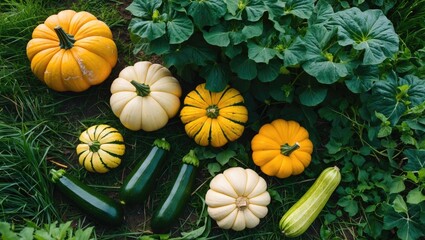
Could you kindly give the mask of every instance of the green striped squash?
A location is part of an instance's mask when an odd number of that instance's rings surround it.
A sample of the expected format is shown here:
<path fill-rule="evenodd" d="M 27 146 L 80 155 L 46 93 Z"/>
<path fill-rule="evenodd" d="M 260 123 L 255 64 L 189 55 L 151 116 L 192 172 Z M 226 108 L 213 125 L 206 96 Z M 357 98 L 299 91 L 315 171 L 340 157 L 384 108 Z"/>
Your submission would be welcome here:
<path fill-rule="evenodd" d="M 76 150 L 80 165 L 90 172 L 105 173 L 119 166 L 121 162 L 121 159 L 125 152 L 125 146 L 123 136 L 119 133 L 117 129 L 105 124 L 98 124 L 90 127 L 79 136 L 80 144 L 77 145 Z"/>
<path fill-rule="evenodd" d="M 282 217 L 279 224 L 280 229 L 286 237 L 295 237 L 299 236 L 305 232 L 317 217 L 329 199 L 332 194 L 339 184 L 341 180 L 341 175 L 338 167 L 334 166 L 325 169 L 308 190 Z"/>

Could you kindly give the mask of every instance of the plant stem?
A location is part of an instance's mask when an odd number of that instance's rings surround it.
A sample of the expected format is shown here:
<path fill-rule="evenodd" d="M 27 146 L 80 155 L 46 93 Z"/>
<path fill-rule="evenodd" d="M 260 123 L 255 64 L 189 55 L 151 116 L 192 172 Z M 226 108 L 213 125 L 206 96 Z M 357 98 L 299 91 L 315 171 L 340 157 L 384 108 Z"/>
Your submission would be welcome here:
<path fill-rule="evenodd" d="M 66 33 L 62 28 L 61 26 L 56 26 L 54 29 L 59 39 L 60 47 L 63 49 L 71 49 L 73 46 L 76 40 L 75 40 L 74 36 L 71 35 Z"/>

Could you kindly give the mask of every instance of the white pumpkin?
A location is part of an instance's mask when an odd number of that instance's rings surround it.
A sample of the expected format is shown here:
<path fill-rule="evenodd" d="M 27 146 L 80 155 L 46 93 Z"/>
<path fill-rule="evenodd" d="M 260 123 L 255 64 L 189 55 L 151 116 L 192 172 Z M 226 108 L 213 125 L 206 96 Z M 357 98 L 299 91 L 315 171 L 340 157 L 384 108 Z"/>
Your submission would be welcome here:
<path fill-rule="evenodd" d="M 141 129 L 145 131 L 154 131 L 163 127 L 168 123 L 169 119 L 173 117 L 178 113 L 180 106 L 180 99 L 182 92 L 181 87 L 177 79 L 173 77 L 171 72 L 165 67 L 159 64 L 152 63 L 148 61 L 136 62 L 133 66 L 128 66 L 121 71 L 118 77 L 113 82 L 110 89 L 112 94 L 110 100 L 110 105 L 114 114 L 119 118 L 121 122 L 126 128 L 136 131 Z"/>
<path fill-rule="evenodd" d="M 226 170 L 222 173 L 215 176 L 210 183 L 210 188 L 206 194 L 205 201 L 208 207 L 208 213 L 211 218 L 215 220 L 220 228 L 227 229 L 232 229 L 236 231 L 240 231 L 246 228 L 255 228 L 259 223 L 261 218 L 265 217 L 268 212 L 268 205 L 271 199 L 267 189 L 266 181 L 254 171 L 250 169 L 244 169 L 240 167 L 234 167 Z"/>

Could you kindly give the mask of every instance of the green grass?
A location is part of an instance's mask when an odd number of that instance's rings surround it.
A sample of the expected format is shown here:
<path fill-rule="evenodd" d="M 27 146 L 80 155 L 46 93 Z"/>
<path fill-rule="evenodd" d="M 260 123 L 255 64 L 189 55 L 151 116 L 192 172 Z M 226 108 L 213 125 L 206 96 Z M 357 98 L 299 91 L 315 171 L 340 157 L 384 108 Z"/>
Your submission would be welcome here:
<path fill-rule="evenodd" d="M 409 47 L 411 51 L 415 51 L 424 47 L 425 45 L 425 24 L 424 20 L 425 16 L 425 1 L 423 0 L 409 1 L 407 0 L 398 1 L 391 10 L 389 14 L 389 19 L 394 23 L 396 32 L 400 35 L 401 39 L 403 39 L 404 43 Z"/>

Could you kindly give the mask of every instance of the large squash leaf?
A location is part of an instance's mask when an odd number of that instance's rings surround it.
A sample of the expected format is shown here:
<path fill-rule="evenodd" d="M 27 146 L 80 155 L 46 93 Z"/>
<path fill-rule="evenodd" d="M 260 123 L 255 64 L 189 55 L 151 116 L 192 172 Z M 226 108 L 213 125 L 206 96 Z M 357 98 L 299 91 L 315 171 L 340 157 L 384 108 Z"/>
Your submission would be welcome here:
<path fill-rule="evenodd" d="M 346 10 L 337 12 L 333 18 L 333 23 L 338 29 L 338 43 L 343 46 L 352 45 L 354 49 L 364 51 L 363 64 L 365 65 L 382 63 L 385 59 L 393 56 L 399 49 L 399 39 L 390 20 L 388 20 L 381 10 L 367 10 L 363 12 L 359 9 L 354 7 Z"/>
<path fill-rule="evenodd" d="M 314 0 L 288 0 L 287 2 L 286 0 L 285 10 L 285 14 L 291 14 L 303 19 L 307 19 L 312 15 L 314 8 Z"/>
<path fill-rule="evenodd" d="M 201 28 L 205 26 L 212 26 L 218 23 L 220 18 L 225 15 L 227 11 L 227 7 L 225 3 L 221 0 L 216 0 L 194 1 L 189 1 L 179 0 L 184 5 L 182 6 L 188 5 L 188 14 L 193 17 L 195 24 Z"/>
<path fill-rule="evenodd" d="M 341 61 L 336 54 L 342 55 L 343 51 L 340 46 L 335 46 L 333 39 L 336 35 L 336 29 L 328 30 L 323 25 L 312 25 L 308 30 L 304 39 L 305 43 L 306 51 L 305 57 L 306 61 L 302 66 L 305 71 L 312 76 L 316 77 L 319 82 L 325 84 L 331 84 L 339 80 L 340 78 L 348 76 L 353 64 L 348 60 Z"/>
<path fill-rule="evenodd" d="M 232 74 L 231 73 L 230 67 L 226 64 L 213 63 L 211 64 L 206 66 L 202 68 L 200 72 L 200 76 L 203 77 L 206 81 L 206 89 L 213 92 L 218 92 L 222 91 L 227 85 L 230 78 L 231 79 Z"/>
<path fill-rule="evenodd" d="M 425 232 L 423 227 L 423 223 L 421 223 L 421 216 L 420 216 L 423 211 L 421 205 L 407 205 L 402 196 L 398 195 L 392 203 L 392 205 L 386 204 L 386 211 L 383 218 L 384 222 L 383 228 L 388 230 L 393 229 L 397 229 L 397 235 L 400 239 L 409 240 L 415 240 L 425 235 Z"/>
<path fill-rule="evenodd" d="M 378 81 L 379 79 L 379 69 L 377 65 L 360 65 L 356 70 L 355 68 L 354 73 L 351 77 L 351 78 L 346 80 L 345 83 L 348 88 L 348 89 L 354 93 L 361 93 L 369 91 L 373 86 L 374 82 Z"/>
<path fill-rule="evenodd" d="M 225 23 L 216 25 L 207 30 L 203 30 L 203 37 L 209 44 L 218 46 L 223 47 L 232 46 L 232 49 L 236 45 L 243 42 L 247 40 L 261 35 L 263 31 L 263 26 L 262 22 L 255 23 L 247 22 L 234 22 L 230 23 L 226 21 Z"/>
<path fill-rule="evenodd" d="M 228 14 L 226 15 L 226 19 L 228 20 L 233 19 L 242 20 L 242 16 L 244 12 L 246 13 L 246 17 L 248 21 L 255 22 L 259 20 L 267 10 L 267 9 L 262 0 L 228 0 L 224 2 L 228 3 L 227 4 Z"/>
<path fill-rule="evenodd" d="M 377 81 L 372 88 L 372 96 L 369 98 L 368 107 L 371 112 L 378 112 L 383 114 L 390 122 L 393 126 L 397 124 L 404 113 L 410 108 L 417 106 L 425 101 L 425 81 L 422 80 L 414 76 L 409 75 L 402 78 L 390 77 L 385 81 Z"/>
<path fill-rule="evenodd" d="M 174 11 L 170 11 L 167 13 L 161 13 L 162 9 L 167 6 L 162 6 L 162 1 L 158 0 L 150 0 L 146 1 L 138 0 L 134 0 L 126 9 L 132 13 L 135 17 L 131 19 L 129 26 L 129 30 L 134 34 L 143 39 L 144 38 L 150 41 L 156 40 L 164 36 L 167 36 L 170 44 L 178 44 L 188 40 L 194 31 L 194 27 L 192 21 L 184 14 L 179 13 L 176 7 Z"/>

